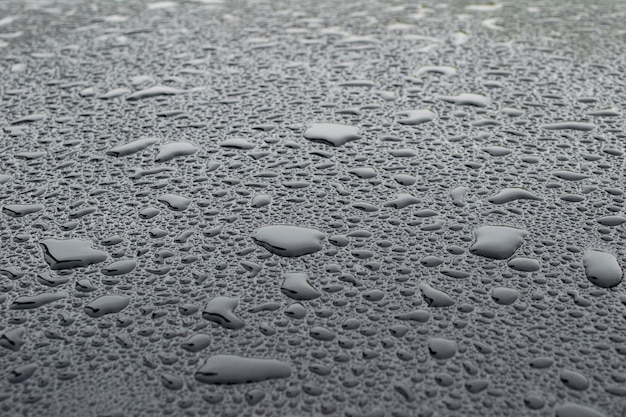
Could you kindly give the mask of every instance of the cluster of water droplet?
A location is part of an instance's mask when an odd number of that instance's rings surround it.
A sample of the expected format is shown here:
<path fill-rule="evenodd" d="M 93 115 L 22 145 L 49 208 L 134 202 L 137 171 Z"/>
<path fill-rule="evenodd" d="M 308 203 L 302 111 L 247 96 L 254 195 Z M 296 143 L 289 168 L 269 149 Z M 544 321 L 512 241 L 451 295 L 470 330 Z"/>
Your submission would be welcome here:
<path fill-rule="evenodd" d="M 136 1 L 119 3 L 32 2 L 28 8 L 16 1 L 0 6 L 1 93 L 0 180 L 0 311 L 1 415 L 173 415 L 520 416 L 611 416 L 623 413 L 626 390 L 623 265 L 626 260 L 624 224 L 624 57 L 617 41 L 626 9 L 617 3 L 591 13 L 587 4 L 405 4 L 383 1 L 349 2 L 222 2 L 214 0 L 147 3 Z"/>

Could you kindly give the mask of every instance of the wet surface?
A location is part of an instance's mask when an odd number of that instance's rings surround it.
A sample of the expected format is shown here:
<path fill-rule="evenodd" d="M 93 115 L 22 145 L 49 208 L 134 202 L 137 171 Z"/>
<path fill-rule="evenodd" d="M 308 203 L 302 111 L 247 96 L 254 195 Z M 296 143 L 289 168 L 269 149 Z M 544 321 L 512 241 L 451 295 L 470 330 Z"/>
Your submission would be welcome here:
<path fill-rule="evenodd" d="M 626 413 L 626 295 L 622 279 L 625 262 L 624 163 L 626 85 L 624 53 L 626 5 L 622 2 L 449 3 L 254 1 L 105 2 L 35 1 L 0 2 L 0 388 L 0 416 L 387 416 L 506 416 L 613 417 Z"/>

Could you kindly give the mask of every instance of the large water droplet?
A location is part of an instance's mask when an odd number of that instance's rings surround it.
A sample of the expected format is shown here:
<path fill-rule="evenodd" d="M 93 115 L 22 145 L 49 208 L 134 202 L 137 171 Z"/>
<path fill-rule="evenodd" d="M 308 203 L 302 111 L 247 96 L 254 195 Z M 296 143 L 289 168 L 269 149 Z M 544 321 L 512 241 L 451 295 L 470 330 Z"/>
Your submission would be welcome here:
<path fill-rule="evenodd" d="M 255 243 L 263 247 L 272 253 L 278 255 L 285 257 L 297 257 L 313 253 L 322 249 L 321 243 L 326 236 L 321 232 L 315 229 L 289 225 L 272 225 L 259 228 L 252 237 Z"/>
<path fill-rule="evenodd" d="M 436 359 L 448 359 L 455 355 L 457 351 L 457 345 L 455 341 L 449 339 L 441 338 L 433 338 L 428 338 L 428 348 L 431 355 Z"/>
<path fill-rule="evenodd" d="M 200 382 L 211 384 L 237 384 L 258 382 L 280 378 L 288 378 L 291 374 L 291 368 L 287 363 L 273 359 L 250 358 L 232 355 L 216 355 L 209 358 L 200 369 L 196 372 L 195 377 Z"/>
<path fill-rule="evenodd" d="M 590 250 L 585 252 L 583 260 L 586 275 L 589 281 L 598 287 L 609 288 L 618 285 L 622 280 L 623 276 L 623 272 L 617 260 L 612 254 L 597 250 Z"/>
<path fill-rule="evenodd" d="M 522 244 L 524 238 L 529 234 L 524 230 L 506 226 L 483 226 L 475 231 L 476 241 L 470 248 L 470 252 L 476 255 L 494 259 L 506 259 L 512 256 L 515 252 Z"/>
<path fill-rule="evenodd" d="M 321 296 L 321 293 L 310 284 L 308 280 L 308 276 L 306 272 L 291 272 L 285 274 L 285 277 L 281 287 L 281 292 L 292 299 L 299 300 L 309 300 L 317 298 Z"/>
<path fill-rule="evenodd" d="M 128 306 L 130 302 L 130 297 L 117 295 L 105 295 L 94 300 L 84 307 L 84 311 L 89 317 L 98 318 L 110 314 L 114 314 L 118 313 Z"/>
<path fill-rule="evenodd" d="M 147 148 L 152 145 L 158 142 L 158 139 L 154 138 L 144 138 L 122 145 L 120 145 L 110 149 L 107 153 L 109 155 L 119 157 L 130 155 L 140 151 Z"/>
<path fill-rule="evenodd" d="M 107 257 L 107 253 L 91 248 L 91 242 L 83 240 L 75 239 L 59 240 L 61 239 L 47 239 L 41 242 L 44 254 L 44 258 L 53 270 L 69 269 L 77 267 L 83 267 L 104 261 Z"/>
<path fill-rule="evenodd" d="M 239 302 L 238 299 L 229 297 L 220 296 L 212 299 L 206 305 L 202 314 L 203 318 L 216 323 L 227 329 L 236 330 L 243 328 L 245 324 L 243 320 L 236 315 L 234 311 L 237 307 Z"/>
<path fill-rule="evenodd" d="M 197 152 L 198 148 L 193 144 L 189 142 L 175 142 L 166 144 L 160 147 L 159 151 L 155 158 L 155 162 L 165 162 L 173 159 L 177 157 L 191 155 Z"/>
<path fill-rule="evenodd" d="M 354 126 L 334 123 L 314 123 L 305 131 L 304 136 L 307 139 L 316 142 L 320 142 L 337 147 L 342 146 L 351 141 L 360 139 L 359 128 Z"/>
<path fill-rule="evenodd" d="M 555 417 L 607 417 L 606 415 L 596 410 L 589 407 L 577 404 L 571 403 L 566 403 L 555 408 Z"/>

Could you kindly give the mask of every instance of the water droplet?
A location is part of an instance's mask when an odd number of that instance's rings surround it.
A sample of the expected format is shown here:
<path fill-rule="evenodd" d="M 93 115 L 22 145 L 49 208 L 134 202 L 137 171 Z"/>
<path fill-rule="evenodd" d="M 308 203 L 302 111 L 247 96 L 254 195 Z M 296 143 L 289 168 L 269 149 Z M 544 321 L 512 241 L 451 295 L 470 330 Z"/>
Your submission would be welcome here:
<path fill-rule="evenodd" d="M 447 96 L 441 95 L 436 97 L 442 100 L 459 105 L 470 105 L 478 107 L 486 107 L 490 105 L 491 101 L 488 97 L 482 95 L 471 93 L 462 93 L 455 96 Z"/>
<path fill-rule="evenodd" d="M 130 297 L 117 295 L 105 295 L 94 300 L 84 307 L 84 312 L 89 316 L 93 318 L 98 318 L 105 315 L 118 313 L 127 307 L 130 302 Z"/>
<path fill-rule="evenodd" d="M 308 274 L 305 272 L 291 272 L 285 274 L 284 280 L 281 287 L 281 292 L 287 296 L 295 300 L 311 300 L 320 297 L 321 293 L 310 284 L 308 280 Z"/>
<path fill-rule="evenodd" d="M 488 201 L 494 204 L 505 204 L 517 200 L 530 200 L 539 201 L 543 199 L 524 189 L 520 188 L 505 188 L 500 191 L 496 194 L 489 198 Z"/>
<path fill-rule="evenodd" d="M 144 138 L 126 144 L 117 146 L 110 149 L 106 154 L 111 156 L 120 157 L 130 155 L 145 149 L 152 145 L 157 143 L 159 139 L 153 138 Z"/>
<path fill-rule="evenodd" d="M 234 311 L 237 307 L 239 302 L 238 299 L 229 297 L 219 296 L 221 297 L 216 297 L 210 300 L 205 307 L 202 315 L 204 319 L 217 323 L 226 329 L 237 330 L 243 328 L 245 324 L 243 320 L 236 315 Z"/>
<path fill-rule="evenodd" d="M 359 128 L 354 126 L 335 123 L 314 123 L 305 131 L 304 136 L 307 139 L 315 142 L 319 142 L 336 147 L 342 146 L 348 143 L 348 142 L 360 139 Z"/>
<path fill-rule="evenodd" d="M 474 231 L 477 241 L 469 248 L 472 254 L 494 259 L 506 259 L 511 257 L 522 244 L 524 238 L 529 234 L 524 230 L 506 226 L 484 226 Z"/>
<path fill-rule="evenodd" d="M 609 253 L 597 250 L 590 250 L 585 252 L 583 260 L 586 275 L 589 281 L 598 287 L 607 288 L 617 286 L 622 280 L 623 276 L 623 272 L 616 258 Z"/>
<path fill-rule="evenodd" d="M 40 204 L 12 204 L 10 205 L 5 205 L 2 210 L 6 214 L 12 217 L 22 217 L 27 215 L 36 213 L 44 209 L 44 206 Z"/>
<path fill-rule="evenodd" d="M 210 335 L 203 334 L 195 334 L 184 341 L 181 345 L 182 348 L 190 352 L 198 352 L 206 348 L 210 345 L 211 341 Z"/>
<path fill-rule="evenodd" d="M 166 162 L 171 160 L 177 157 L 184 156 L 192 155 L 197 152 L 198 148 L 193 144 L 189 142 L 184 142 L 175 142 L 166 144 L 160 147 L 159 151 L 155 158 L 155 162 Z"/>
<path fill-rule="evenodd" d="M 97 250 L 91 248 L 91 242 L 83 240 L 75 239 L 59 240 L 61 239 L 47 239 L 40 242 L 42 246 L 45 260 L 53 270 L 69 269 L 77 267 L 85 267 L 92 264 L 103 262 L 107 257 L 107 253 Z"/>
<path fill-rule="evenodd" d="M 120 260 L 112 263 L 104 267 L 101 271 L 104 275 L 110 276 L 121 275 L 126 274 L 130 272 L 135 268 L 137 264 L 135 260 L 131 259 L 124 260 Z"/>
<path fill-rule="evenodd" d="M 34 375 L 38 368 L 38 364 L 25 364 L 13 369 L 8 375 L 7 380 L 11 383 L 20 383 L 26 381 Z"/>
<path fill-rule="evenodd" d="M 17 351 L 23 346 L 24 342 L 23 338 L 27 330 L 23 327 L 19 327 L 4 332 L 0 337 L 0 346 L 1 346 L 12 351 Z"/>
<path fill-rule="evenodd" d="M 522 257 L 516 257 L 510 259 L 507 264 L 511 268 L 518 271 L 527 272 L 535 272 L 539 270 L 541 266 L 539 262 L 535 259 Z"/>
<path fill-rule="evenodd" d="M 520 292 L 516 290 L 511 288 L 501 287 L 496 287 L 491 292 L 491 296 L 494 301 L 498 304 L 503 305 L 510 305 L 514 303 L 520 297 Z"/>
<path fill-rule="evenodd" d="M 419 109 L 415 110 L 407 110 L 397 113 L 401 118 L 398 119 L 398 123 L 406 125 L 417 125 L 428 122 L 432 121 L 436 118 L 436 114 L 430 110 L 424 109 Z"/>
<path fill-rule="evenodd" d="M 177 89 L 172 87 L 164 86 L 153 86 L 136 92 L 131 94 L 127 98 L 127 100 L 131 101 L 160 96 L 169 96 L 179 94 L 183 92 L 183 90 Z"/>
<path fill-rule="evenodd" d="M 255 243 L 263 247 L 274 254 L 285 257 L 298 257 L 316 252 L 322 249 L 322 242 L 326 236 L 321 232 L 315 229 L 289 225 L 273 225 L 263 227 L 257 230 L 252 237 Z"/>
<path fill-rule="evenodd" d="M 457 350 L 457 346 L 455 341 L 449 339 L 441 338 L 433 338 L 428 338 L 428 348 L 431 355 L 433 357 L 436 359 L 448 359 L 452 357 L 456 354 Z"/>
<path fill-rule="evenodd" d="M 589 407 L 577 404 L 571 403 L 566 403 L 555 408 L 555 417 L 606 417 L 606 415 L 600 412 Z"/>
<path fill-rule="evenodd" d="M 173 194 L 165 194 L 158 197 L 158 201 L 166 205 L 170 209 L 176 211 L 183 211 L 187 209 L 191 203 L 191 200 L 185 197 Z"/>
<path fill-rule="evenodd" d="M 31 296 L 20 296 L 14 300 L 10 307 L 12 310 L 35 309 L 47 304 L 63 299 L 67 296 L 63 294 L 51 293 L 44 293 Z"/>
<path fill-rule="evenodd" d="M 428 284 L 424 283 L 419 284 L 419 288 L 423 296 L 427 303 L 431 307 L 445 307 L 449 306 L 454 305 L 454 302 L 450 296 L 443 292 L 434 288 Z"/>
<path fill-rule="evenodd" d="M 596 128 L 595 124 L 582 122 L 576 122 L 572 121 L 570 122 L 562 122 L 547 124 L 542 125 L 541 127 L 546 130 L 571 130 L 586 131 L 590 131 Z"/>
<path fill-rule="evenodd" d="M 589 385 L 589 381 L 585 376 L 578 372 L 570 370 L 563 370 L 560 375 L 561 382 L 569 388 L 579 391 L 587 389 Z"/>
<path fill-rule="evenodd" d="M 291 374 L 291 368 L 287 363 L 273 359 L 250 358 L 232 355 L 216 355 L 209 358 L 200 369 L 196 372 L 195 377 L 200 382 L 211 384 L 237 384 L 259 382 L 280 378 L 288 378 Z"/>

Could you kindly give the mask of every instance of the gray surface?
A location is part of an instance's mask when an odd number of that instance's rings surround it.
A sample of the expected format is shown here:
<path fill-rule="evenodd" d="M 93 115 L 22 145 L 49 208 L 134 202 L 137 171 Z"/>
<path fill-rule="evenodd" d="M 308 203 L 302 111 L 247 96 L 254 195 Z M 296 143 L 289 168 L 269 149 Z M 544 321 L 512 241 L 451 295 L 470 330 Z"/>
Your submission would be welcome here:
<path fill-rule="evenodd" d="M 624 259 L 624 49 L 624 2 L 512 2 L 480 9 L 464 2 L 441 3 L 257 1 L 160 3 L 7 1 L 0 3 L 0 205 L 0 270 L 0 416 L 246 416 L 346 415 L 351 416 L 622 416 L 626 408 Z"/>

